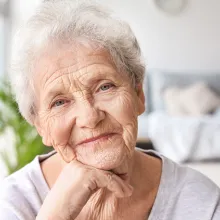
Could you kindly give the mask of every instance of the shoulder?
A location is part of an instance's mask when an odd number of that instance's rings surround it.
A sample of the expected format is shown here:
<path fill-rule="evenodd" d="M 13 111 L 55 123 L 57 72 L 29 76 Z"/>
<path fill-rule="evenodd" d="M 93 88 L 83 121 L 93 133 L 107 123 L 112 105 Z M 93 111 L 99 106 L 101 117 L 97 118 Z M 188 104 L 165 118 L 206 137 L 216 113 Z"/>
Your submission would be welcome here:
<path fill-rule="evenodd" d="M 12 215 L 12 212 L 19 219 L 34 219 L 42 203 L 43 199 L 41 189 L 40 191 L 41 186 L 39 186 L 40 181 L 42 173 L 39 172 L 39 162 L 37 163 L 37 158 L 20 170 L 9 176 L 4 179 L 0 185 L 0 216 L 4 215 Z M 5 211 L 8 210 L 8 214 Z"/>
<path fill-rule="evenodd" d="M 154 151 L 149 151 L 149 154 L 155 156 L 160 157 L 163 162 L 162 165 L 162 172 L 159 189 L 157 195 L 154 205 L 152 213 L 152 218 L 157 218 L 163 220 L 173 219 L 177 220 L 188 219 L 201 220 L 199 219 L 208 220 L 216 220 L 220 219 L 220 190 L 218 186 L 207 177 L 201 173 L 191 168 L 178 164 Z"/>
<path fill-rule="evenodd" d="M 215 191 L 220 193 L 220 188 L 211 180 L 206 176 L 198 171 L 184 165 L 176 163 L 168 158 L 155 151 L 151 150 L 141 150 L 144 152 L 150 155 L 158 157 L 162 160 L 162 177 L 160 177 L 170 184 L 171 185 L 178 187 L 182 188 L 180 189 L 198 190 L 198 189 L 207 191 L 208 190 L 215 192 Z"/>
<path fill-rule="evenodd" d="M 171 161 L 173 169 L 173 177 L 170 178 L 173 179 L 173 184 L 171 189 L 170 196 L 171 204 L 176 207 L 175 212 L 182 215 L 186 218 L 190 218 L 197 219 L 202 219 L 206 220 L 211 219 L 215 220 L 220 219 L 220 190 L 218 186 L 207 177 L 201 173 L 191 168 L 177 164 Z"/>
<path fill-rule="evenodd" d="M 182 194 L 189 194 L 192 199 L 195 200 L 197 199 L 203 202 L 214 200 L 218 201 L 220 198 L 220 190 L 218 186 L 211 180 L 206 176 L 201 173 L 200 172 L 188 167 L 179 165 L 176 165 L 176 178 L 175 180 L 178 186 L 178 182 L 181 189 Z"/>

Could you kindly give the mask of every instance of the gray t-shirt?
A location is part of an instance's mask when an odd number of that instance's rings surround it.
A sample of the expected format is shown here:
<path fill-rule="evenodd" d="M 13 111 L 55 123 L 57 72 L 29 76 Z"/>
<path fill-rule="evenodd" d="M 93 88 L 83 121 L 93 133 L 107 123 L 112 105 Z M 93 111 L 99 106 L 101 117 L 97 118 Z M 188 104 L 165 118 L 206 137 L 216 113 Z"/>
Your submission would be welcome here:
<path fill-rule="evenodd" d="M 220 220 L 220 189 L 209 179 L 200 173 L 192 169 L 177 164 L 165 157 L 154 151 L 144 151 L 144 152 L 161 158 L 163 160 L 161 181 L 155 202 L 148 220 Z M 6 178 L 3 182 L 0 189 L 0 220 L 30 220 L 35 219 L 40 208 L 49 190 L 49 188 L 43 176 L 40 165 L 39 163 L 55 153 L 53 152 L 46 155 L 37 156 L 32 162 L 17 172 Z"/>

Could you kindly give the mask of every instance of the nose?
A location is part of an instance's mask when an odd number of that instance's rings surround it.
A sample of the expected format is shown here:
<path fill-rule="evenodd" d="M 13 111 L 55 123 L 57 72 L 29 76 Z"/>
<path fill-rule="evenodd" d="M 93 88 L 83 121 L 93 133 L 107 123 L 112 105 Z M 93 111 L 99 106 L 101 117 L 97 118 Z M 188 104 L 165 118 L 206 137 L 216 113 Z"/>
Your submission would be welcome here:
<path fill-rule="evenodd" d="M 81 106 L 78 110 L 78 113 L 76 117 L 76 124 L 78 127 L 85 128 L 85 127 L 90 128 L 95 128 L 99 122 L 101 122 L 105 117 L 105 113 L 99 109 L 95 107 L 89 102 L 88 101 L 82 104 L 81 102 Z"/>

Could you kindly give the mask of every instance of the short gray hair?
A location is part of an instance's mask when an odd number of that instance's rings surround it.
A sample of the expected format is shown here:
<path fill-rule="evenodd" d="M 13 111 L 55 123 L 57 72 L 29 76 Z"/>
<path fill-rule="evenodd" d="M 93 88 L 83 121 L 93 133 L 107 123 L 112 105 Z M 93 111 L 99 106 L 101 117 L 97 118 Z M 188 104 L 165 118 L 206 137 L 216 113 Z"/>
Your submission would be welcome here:
<path fill-rule="evenodd" d="M 37 59 L 39 59 L 40 54 L 52 41 L 61 42 L 66 41 L 70 44 L 74 42 L 79 43 L 95 43 L 108 51 L 117 68 L 123 69 L 130 77 L 134 85 L 143 82 L 145 68 L 142 60 L 140 48 L 136 38 L 133 33 L 129 25 L 125 22 L 115 18 L 111 12 L 96 2 L 92 1 L 74 0 L 49 0 L 42 3 L 31 18 L 26 23 L 18 32 L 15 37 L 12 55 L 12 61 L 10 75 L 10 80 L 20 112 L 31 125 L 35 116 L 34 89 L 32 78 Z"/>

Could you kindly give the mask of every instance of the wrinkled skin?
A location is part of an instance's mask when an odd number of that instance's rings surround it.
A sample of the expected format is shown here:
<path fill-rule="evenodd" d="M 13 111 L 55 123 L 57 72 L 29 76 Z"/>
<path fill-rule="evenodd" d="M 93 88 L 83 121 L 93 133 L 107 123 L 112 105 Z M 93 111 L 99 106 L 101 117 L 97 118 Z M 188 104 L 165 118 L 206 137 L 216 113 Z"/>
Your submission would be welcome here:
<path fill-rule="evenodd" d="M 38 120 L 35 124 L 43 139 L 44 144 L 55 148 L 66 162 L 76 159 L 82 163 L 88 165 L 101 169 L 110 170 L 120 167 L 127 157 L 131 158 L 136 141 L 137 129 L 137 116 L 141 114 L 144 110 L 144 98 L 141 85 L 137 93 L 131 84 L 130 80 L 125 73 L 119 73 L 110 60 L 108 54 L 102 51 L 95 51 L 82 47 L 77 54 L 71 52 L 61 51 L 58 56 L 46 56 L 40 63 L 37 73 L 38 74 L 36 82 L 37 94 L 39 94 L 38 116 Z M 77 145 L 85 139 L 98 136 L 105 133 L 115 133 L 108 140 L 98 141 L 96 143 Z M 50 91 L 54 94 L 49 95 Z"/>
<path fill-rule="evenodd" d="M 59 55 L 55 49 L 54 53 L 44 54 L 39 61 L 36 69 L 34 84 L 37 96 L 37 110 L 38 114 L 35 120 L 34 124 L 42 138 L 45 145 L 53 147 L 65 163 L 69 163 L 74 160 L 78 161 L 86 166 L 106 171 L 110 171 L 117 175 L 124 174 L 129 177 L 134 161 L 134 148 L 136 143 L 137 133 L 137 117 L 144 112 L 144 97 L 142 85 L 137 85 L 136 90 L 132 85 L 127 73 L 119 72 L 112 62 L 107 52 L 90 48 L 79 46 L 78 51 L 74 53 L 64 47 L 59 50 Z M 95 207 L 89 210 L 85 207 L 82 212 L 86 213 L 77 219 L 98 219 L 106 219 L 106 214 L 113 213 L 116 208 L 115 197 L 106 196 L 106 191 L 101 190 L 92 196 L 88 202 L 88 207 Z M 105 134 L 109 134 L 103 138 L 92 142 L 80 144 L 83 140 L 99 136 Z M 102 205 L 109 200 L 106 206 Z M 123 187 L 129 187 L 126 183 Z M 123 206 L 127 208 L 127 203 Z M 94 210 L 99 210 L 97 214 Z M 146 204 L 144 204 L 144 209 L 146 208 Z M 125 181 L 129 181 L 128 177 Z"/>

